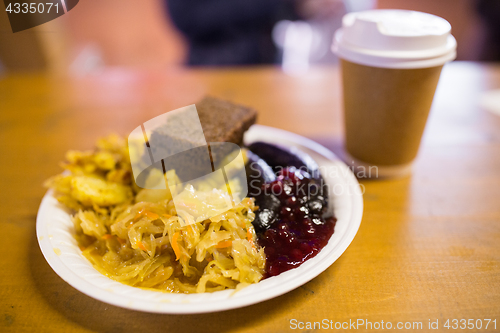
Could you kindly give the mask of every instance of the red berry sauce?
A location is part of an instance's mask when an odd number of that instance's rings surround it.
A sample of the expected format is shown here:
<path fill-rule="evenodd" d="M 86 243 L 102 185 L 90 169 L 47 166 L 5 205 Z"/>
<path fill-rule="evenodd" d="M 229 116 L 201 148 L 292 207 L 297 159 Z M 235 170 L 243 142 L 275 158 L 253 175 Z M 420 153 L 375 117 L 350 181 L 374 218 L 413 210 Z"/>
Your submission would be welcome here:
<path fill-rule="evenodd" d="M 334 217 L 324 219 L 320 214 L 311 212 L 310 205 L 311 197 L 304 193 L 300 192 L 300 185 L 307 187 L 310 183 L 314 182 L 307 173 L 293 167 L 289 167 L 281 171 L 277 180 L 270 184 L 264 185 L 264 189 L 275 195 L 281 202 L 279 218 L 268 230 L 259 235 L 258 244 L 265 248 L 266 259 L 265 278 L 278 275 L 283 272 L 299 266 L 308 259 L 314 257 L 328 242 L 334 231 L 336 221 Z"/>

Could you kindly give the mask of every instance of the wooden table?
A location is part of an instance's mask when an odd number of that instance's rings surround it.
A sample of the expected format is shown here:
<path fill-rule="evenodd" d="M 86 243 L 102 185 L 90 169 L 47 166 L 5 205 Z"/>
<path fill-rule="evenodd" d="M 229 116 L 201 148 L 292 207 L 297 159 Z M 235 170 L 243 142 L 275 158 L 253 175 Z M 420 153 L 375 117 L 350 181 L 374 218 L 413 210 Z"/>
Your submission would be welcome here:
<path fill-rule="evenodd" d="M 500 117 L 481 109 L 477 104 L 481 92 L 500 87 L 500 66 L 456 62 L 445 67 L 419 157 L 412 176 L 404 179 L 363 181 L 365 209 L 362 223 L 356 238 L 340 259 L 322 274 L 307 284 L 282 296 L 253 306 L 219 313 L 196 315 L 160 315 L 130 311 L 97 301 L 75 290 L 54 273 L 41 254 L 35 234 L 35 219 L 40 201 L 45 191 L 41 184 L 48 177 L 60 171 L 58 165 L 67 149 L 90 149 L 97 138 L 113 131 L 125 135 L 138 125 L 156 115 L 192 103 L 207 93 L 250 105 L 260 110 L 259 123 L 289 130 L 315 139 L 337 152 L 341 152 L 342 122 L 338 72 L 336 67 L 317 68 L 301 78 L 287 76 L 278 69 L 269 67 L 246 69 L 146 72 L 112 69 L 82 78 L 61 78 L 42 75 L 13 75 L 0 79 L 0 213 L 0 332 L 223 332 L 227 331 L 286 332 L 292 329 L 291 319 L 306 323 L 326 319 L 341 323 L 361 319 L 372 322 L 422 322 L 424 331 L 428 330 L 428 323 L 438 321 L 442 331 L 446 319 L 496 319 L 500 331 Z"/>

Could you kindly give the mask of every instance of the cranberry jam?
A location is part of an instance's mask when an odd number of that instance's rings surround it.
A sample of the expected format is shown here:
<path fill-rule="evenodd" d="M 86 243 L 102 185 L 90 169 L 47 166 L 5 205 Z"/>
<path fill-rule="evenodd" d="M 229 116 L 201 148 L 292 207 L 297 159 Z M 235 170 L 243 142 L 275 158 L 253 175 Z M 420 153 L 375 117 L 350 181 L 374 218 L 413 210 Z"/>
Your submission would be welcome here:
<path fill-rule="evenodd" d="M 293 167 L 289 167 L 282 170 L 274 182 L 263 185 L 263 190 L 277 197 L 281 202 L 279 217 L 273 225 L 259 236 L 258 244 L 265 248 L 266 260 L 266 271 L 265 278 L 278 275 L 283 272 L 299 266 L 308 259 L 314 257 L 327 243 L 334 231 L 336 219 L 332 217 L 325 220 L 322 216 L 326 203 L 319 192 L 321 187 L 317 184 L 317 180 L 311 178 L 307 172 Z"/>

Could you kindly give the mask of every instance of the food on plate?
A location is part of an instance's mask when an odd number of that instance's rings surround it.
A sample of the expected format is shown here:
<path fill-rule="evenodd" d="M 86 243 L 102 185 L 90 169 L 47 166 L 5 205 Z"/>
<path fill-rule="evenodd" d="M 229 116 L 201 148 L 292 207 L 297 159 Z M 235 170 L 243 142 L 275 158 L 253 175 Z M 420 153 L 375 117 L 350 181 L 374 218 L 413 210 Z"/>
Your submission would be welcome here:
<path fill-rule="evenodd" d="M 307 204 L 307 215 L 312 215 L 312 217 L 321 217 L 326 209 L 328 192 L 326 185 L 320 173 L 317 163 L 308 155 L 303 152 L 293 148 L 288 148 L 273 144 L 262 142 L 256 142 L 251 144 L 248 148 L 251 152 L 260 156 L 275 174 L 283 179 L 283 170 L 287 168 L 294 168 L 303 172 L 296 175 L 301 179 L 303 178 L 302 173 L 308 179 L 307 184 L 299 182 L 299 189 L 301 193 L 296 193 L 297 190 L 287 185 L 291 182 L 285 182 L 283 188 L 279 188 L 276 184 L 275 188 L 289 195 L 293 192 L 293 195 L 298 196 Z M 267 191 L 261 191 L 256 198 L 258 207 L 270 207 L 265 211 L 258 211 L 254 223 L 258 231 L 263 231 L 269 228 L 279 217 L 279 213 L 280 205 L 277 204 L 277 193 L 272 194 Z M 282 179 L 279 180 L 268 178 L 266 183 L 282 182 Z M 251 173 L 249 179 L 252 179 L 253 175 Z"/>
<path fill-rule="evenodd" d="M 247 162 L 246 163 L 246 169 L 247 181 L 248 195 L 256 199 L 256 204 L 259 208 L 256 212 L 256 217 L 253 223 L 257 231 L 263 230 L 267 227 L 269 227 L 276 221 L 279 208 L 281 204 L 278 198 L 267 191 L 263 191 L 265 185 L 271 183 L 276 180 L 276 176 L 272 168 L 262 159 L 250 150 L 245 149 L 244 152 Z"/>
<path fill-rule="evenodd" d="M 207 142 L 229 142 L 242 145 L 244 132 L 248 130 L 251 125 L 254 124 L 257 118 L 257 112 L 253 109 L 216 98 L 210 97 L 204 97 L 196 106 L 205 137 Z"/>
<path fill-rule="evenodd" d="M 200 222 L 185 225 L 188 220 L 194 217 L 189 213 L 195 210 L 198 215 L 202 215 L 208 201 L 214 205 L 218 202 L 225 203 L 227 192 L 214 190 L 206 193 L 187 186 L 180 194 L 189 209 L 176 211 L 172 202 L 172 195 L 168 190 L 138 189 L 131 176 L 130 163 L 125 141 L 117 136 L 111 136 L 99 141 L 95 150 L 90 152 L 69 151 L 64 168 L 68 171 L 47 181 L 47 186 L 54 189 L 57 200 L 76 211 L 72 218 L 75 226 L 76 238 L 84 256 L 103 274 L 117 281 L 133 286 L 182 293 L 194 293 L 209 292 L 231 288 L 239 288 L 260 281 L 264 274 L 265 256 L 263 249 L 258 244 L 252 223 L 256 209 L 253 198 L 247 198 L 228 211 Z M 175 178 L 175 173 L 169 171 L 168 177 Z"/>
<path fill-rule="evenodd" d="M 206 143 L 220 143 L 227 142 L 242 145 L 244 132 L 256 121 L 257 112 L 252 109 L 226 101 L 211 97 L 206 97 L 196 104 L 196 108 L 199 119 L 188 117 L 181 113 L 162 126 L 155 129 L 149 138 L 149 145 L 153 156 L 173 156 L 164 163 L 170 164 L 170 169 L 175 169 L 181 180 L 195 178 L 191 175 L 200 175 L 206 173 L 205 166 L 210 165 L 210 161 L 221 161 L 231 150 L 231 145 L 220 145 L 215 149 L 211 149 L 210 153 L 211 157 L 207 154 Z M 148 161 L 149 155 L 145 154 L 144 158 Z M 202 132 L 202 139 L 198 136 Z M 177 153 L 182 150 L 182 154 Z"/>
<path fill-rule="evenodd" d="M 48 180 L 46 186 L 54 190 L 54 194 L 60 203 L 73 210 L 72 220 L 75 228 L 75 237 L 84 255 L 98 271 L 112 279 L 132 286 L 179 293 L 199 293 L 241 288 L 298 266 L 318 253 L 327 243 L 334 231 L 336 218 L 324 216 L 328 204 L 327 189 L 318 167 L 312 158 L 299 150 L 261 142 L 254 143 L 243 150 L 247 178 L 223 162 L 240 151 L 244 132 L 255 122 L 256 114 L 254 110 L 209 97 L 196 104 L 204 139 L 195 138 L 200 132 L 193 134 L 176 130 L 176 122 L 170 122 L 170 127 L 156 127 L 142 145 L 127 145 L 123 138 L 114 135 L 98 140 L 95 150 L 86 152 L 72 151 L 67 153 L 63 173 Z M 133 176 L 130 155 L 142 163 L 157 153 L 154 149 L 182 149 L 188 152 L 181 155 L 172 151 L 168 159 L 162 159 L 162 167 L 152 167 L 141 173 L 143 188 L 138 186 Z M 207 148 L 211 151 L 210 160 L 212 166 L 225 165 L 224 184 L 214 183 L 208 178 L 194 185 L 188 177 L 193 168 L 200 175 L 208 173 L 201 166 L 200 157 Z M 163 183 L 168 179 L 168 184 L 181 184 L 183 186 L 160 189 L 147 185 Z M 242 192 L 243 184 L 248 187 L 248 195 L 236 201 L 234 195 Z M 205 146 L 196 146 L 198 141 L 211 143 Z M 177 119 L 171 118 L 182 123 L 188 118 Z M 168 143 L 175 143 L 176 148 L 172 148 Z M 226 148 L 224 142 L 231 142 Z"/>
<path fill-rule="evenodd" d="M 56 190 L 56 197 L 64 205 L 76 211 L 90 209 L 101 209 L 127 203 L 133 201 L 133 193 L 139 190 L 133 182 L 131 177 L 132 171 L 126 144 L 122 138 L 114 134 L 108 137 L 98 140 L 94 151 L 79 152 L 74 150 L 66 152 L 66 160 L 62 165 L 67 172 L 50 178 L 45 185 Z"/>
<path fill-rule="evenodd" d="M 315 256 L 327 243 L 334 231 L 336 221 L 334 217 L 323 217 L 327 206 L 327 187 L 319 171 L 319 167 L 310 156 L 298 150 L 262 142 L 255 142 L 247 148 L 264 159 L 276 174 L 276 179 L 270 179 L 261 186 L 262 190 L 256 197 L 256 203 L 259 207 L 253 223 L 258 233 L 259 244 L 264 247 L 266 254 L 266 277 L 274 276 L 298 266 L 308 259 Z"/>

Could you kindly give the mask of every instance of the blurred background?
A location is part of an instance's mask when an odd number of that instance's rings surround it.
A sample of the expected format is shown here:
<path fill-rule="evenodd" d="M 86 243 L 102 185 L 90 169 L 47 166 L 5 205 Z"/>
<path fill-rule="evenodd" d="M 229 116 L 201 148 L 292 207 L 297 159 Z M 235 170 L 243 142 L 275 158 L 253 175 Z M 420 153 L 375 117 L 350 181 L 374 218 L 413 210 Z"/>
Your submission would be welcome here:
<path fill-rule="evenodd" d="M 75 8 L 60 18 L 34 28 L 12 34 L 5 11 L 0 16 L 0 73 L 23 71 L 45 71 L 79 76 L 98 72 L 111 67 L 146 69 L 155 69 L 191 66 L 233 66 L 263 64 L 275 64 L 281 66 L 286 73 L 299 74 L 307 70 L 311 64 L 333 63 L 337 61 L 330 49 L 333 33 L 341 25 L 341 17 L 347 12 L 378 8 L 396 8 L 416 10 L 431 13 L 447 19 L 453 27 L 452 32 L 458 42 L 458 60 L 495 61 L 500 59 L 500 0 L 273 0 L 87 0 L 79 2 Z"/>

